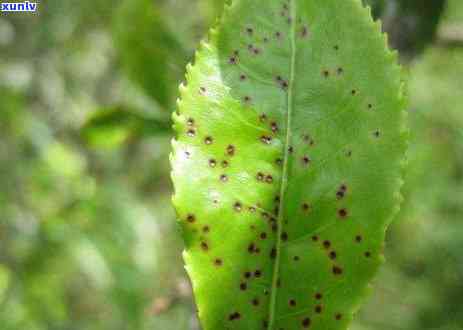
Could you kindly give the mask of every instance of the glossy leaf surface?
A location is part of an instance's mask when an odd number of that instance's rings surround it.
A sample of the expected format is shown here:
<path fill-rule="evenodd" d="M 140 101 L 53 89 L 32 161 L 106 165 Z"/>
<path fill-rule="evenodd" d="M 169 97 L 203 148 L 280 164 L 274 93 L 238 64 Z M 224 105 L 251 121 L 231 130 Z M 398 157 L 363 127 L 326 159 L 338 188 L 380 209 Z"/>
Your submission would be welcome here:
<path fill-rule="evenodd" d="M 381 262 L 385 230 L 400 202 L 400 178 L 405 149 L 404 103 L 400 69 L 395 56 L 386 49 L 386 39 L 359 0 L 315 0 L 264 1 L 236 0 L 225 11 L 223 19 L 197 53 L 195 64 L 188 68 L 187 85 L 181 87 L 181 99 L 174 117 L 176 136 L 172 161 L 175 190 L 174 202 L 186 241 L 185 262 L 192 281 L 203 330 L 228 329 L 346 329 L 366 292 L 369 283 Z"/>

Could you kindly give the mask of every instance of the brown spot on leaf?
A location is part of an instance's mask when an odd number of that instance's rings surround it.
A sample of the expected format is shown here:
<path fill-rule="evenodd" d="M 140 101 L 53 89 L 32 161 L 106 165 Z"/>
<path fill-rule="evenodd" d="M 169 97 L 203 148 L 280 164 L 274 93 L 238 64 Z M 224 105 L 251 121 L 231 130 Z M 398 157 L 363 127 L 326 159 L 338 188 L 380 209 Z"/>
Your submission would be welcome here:
<path fill-rule="evenodd" d="M 335 265 L 335 266 L 332 267 L 332 271 L 334 275 L 341 275 L 343 273 L 343 269 L 340 267 Z"/>

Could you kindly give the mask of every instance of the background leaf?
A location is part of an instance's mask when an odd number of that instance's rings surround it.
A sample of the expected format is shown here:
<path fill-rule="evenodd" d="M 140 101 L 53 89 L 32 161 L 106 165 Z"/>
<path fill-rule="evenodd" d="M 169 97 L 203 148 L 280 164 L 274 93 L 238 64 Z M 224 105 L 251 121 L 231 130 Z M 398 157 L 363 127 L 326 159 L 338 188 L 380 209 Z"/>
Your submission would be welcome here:
<path fill-rule="evenodd" d="M 139 85 L 144 91 L 166 109 L 171 109 L 175 98 L 175 85 L 181 81 L 183 73 L 182 68 L 187 59 L 186 53 L 174 35 L 166 27 L 159 10 L 151 0 L 125 0 L 118 10 L 114 25 L 114 41 L 121 57 L 122 64 L 133 81 Z"/>
<path fill-rule="evenodd" d="M 122 107 L 102 109 L 94 112 L 81 129 L 82 136 L 87 144 L 92 147 L 105 147 L 109 148 L 116 147 L 130 140 L 138 139 L 149 136 L 153 136 L 165 134 L 169 133 L 169 123 L 155 118 L 150 118 L 126 109 Z"/>

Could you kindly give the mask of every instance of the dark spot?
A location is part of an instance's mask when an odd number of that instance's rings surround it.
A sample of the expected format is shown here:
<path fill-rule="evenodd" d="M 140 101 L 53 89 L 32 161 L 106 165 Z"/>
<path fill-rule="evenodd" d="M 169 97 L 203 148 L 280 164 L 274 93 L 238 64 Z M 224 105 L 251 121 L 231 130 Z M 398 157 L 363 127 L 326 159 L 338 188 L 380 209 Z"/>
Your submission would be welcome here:
<path fill-rule="evenodd" d="M 253 213 L 256 212 L 256 207 L 252 206 L 250 206 L 249 205 L 248 210 Z"/>
<path fill-rule="evenodd" d="M 201 242 L 201 246 L 202 250 L 207 251 L 209 250 L 209 247 L 207 243 L 205 242 Z"/>
<path fill-rule="evenodd" d="M 276 284 L 278 288 L 281 287 L 281 279 L 279 278 L 278 277 L 277 282 Z"/>
<path fill-rule="evenodd" d="M 323 306 L 322 305 L 319 305 L 315 306 L 315 312 L 318 314 L 322 313 L 323 309 Z"/>
<path fill-rule="evenodd" d="M 283 160 L 280 158 L 279 158 L 275 160 L 275 163 L 279 166 L 281 166 L 283 164 Z"/>
<path fill-rule="evenodd" d="M 224 159 L 221 163 L 221 164 L 223 168 L 227 168 L 229 166 L 229 162 L 225 160 Z"/>
<path fill-rule="evenodd" d="M 360 243 L 363 239 L 361 235 L 357 235 L 355 238 L 355 241 L 358 243 Z"/>
<path fill-rule="evenodd" d="M 268 183 L 273 183 L 273 177 L 271 175 L 267 175 L 265 181 Z"/>
<path fill-rule="evenodd" d="M 228 176 L 226 174 L 222 174 L 220 177 L 220 181 L 225 182 L 229 181 L 228 180 Z"/>
<path fill-rule="evenodd" d="M 252 254 L 253 253 L 256 251 L 256 247 L 254 243 L 250 243 L 248 247 L 248 252 Z"/>
<path fill-rule="evenodd" d="M 288 149 L 288 151 L 291 155 L 294 151 L 294 147 L 293 146 L 289 146 Z"/>
<path fill-rule="evenodd" d="M 189 158 L 191 156 L 190 152 L 186 151 L 184 153 L 187 158 Z"/>
<path fill-rule="evenodd" d="M 277 252 L 276 248 L 272 248 L 271 252 L 270 253 L 270 257 L 271 259 L 275 259 L 277 255 Z"/>
<path fill-rule="evenodd" d="M 229 156 L 233 156 L 235 153 L 235 147 L 233 145 L 229 145 L 226 150 L 226 151 Z"/>
<path fill-rule="evenodd" d="M 307 203 L 303 203 L 302 206 L 302 210 L 306 212 L 310 210 L 310 205 Z"/>
<path fill-rule="evenodd" d="M 246 103 L 250 103 L 252 99 L 251 98 L 250 96 L 245 96 L 243 99 L 244 102 Z"/>
<path fill-rule="evenodd" d="M 253 28 L 249 27 L 247 29 L 246 27 L 246 32 L 250 35 L 252 35 L 254 31 Z"/>
<path fill-rule="evenodd" d="M 377 138 L 379 138 L 381 134 L 382 133 L 378 130 L 377 130 L 372 134 Z"/>
<path fill-rule="evenodd" d="M 370 258 L 371 256 L 371 252 L 368 251 L 364 253 L 365 257 Z"/>
<path fill-rule="evenodd" d="M 342 319 L 342 314 L 338 313 L 336 314 L 335 315 L 335 319 L 339 321 L 340 320 Z"/>
<path fill-rule="evenodd" d="M 290 299 L 292 300 L 289 300 L 289 304 L 291 307 L 295 307 L 297 303 L 296 302 L 294 299 Z"/>
<path fill-rule="evenodd" d="M 272 142 L 272 138 L 269 136 L 261 136 L 260 140 L 261 140 L 262 143 L 266 144 L 270 144 Z"/>
<path fill-rule="evenodd" d="M 263 40 L 264 43 L 268 43 L 269 41 L 270 40 L 266 37 L 264 37 Z"/>
<path fill-rule="evenodd" d="M 348 210 L 344 208 L 340 209 L 338 211 L 338 216 L 342 219 L 343 219 L 347 218 L 349 214 L 348 215 Z"/>
<path fill-rule="evenodd" d="M 311 324 L 311 320 L 310 318 L 306 318 L 302 320 L 302 326 L 305 328 L 309 328 Z"/>
<path fill-rule="evenodd" d="M 339 46 L 337 45 L 336 45 L 332 48 L 334 48 L 334 50 L 338 51 L 339 50 Z"/>
<path fill-rule="evenodd" d="M 259 118 L 261 122 L 265 122 L 267 119 L 267 115 L 265 114 L 261 114 Z"/>
<path fill-rule="evenodd" d="M 357 94 L 357 89 L 356 91 L 355 89 L 351 91 L 351 93 L 353 96 Z"/>
<path fill-rule="evenodd" d="M 307 26 L 303 26 L 305 27 L 302 27 L 301 32 L 301 37 L 305 37 L 308 36 L 309 30 Z"/>
<path fill-rule="evenodd" d="M 328 70 L 324 70 L 323 69 L 322 74 L 325 78 L 328 78 L 330 74 Z"/>
<path fill-rule="evenodd" d="M 317 235 L 313 235 L 315 236 L 312 236 L 312 241 L 316 242 L 317 240 L 318 242 L 319 238 Z"/>
<path fill-rule="evenodd" d="M 282 81 L 281 83 L 281 87 L 284 91 L 285 90 L 289 87 L 289 85 L 287 81 Z"/>
<path fill-rule="evenodd" d="M 222 259 L 218 258 L 217 257 L 214 261 L 214 265 L 220 267 L 218 266 L 222 266 L 223 264 L 223 263 Z"/>
<path fill-rule="evenodd" d="M 346 152 L 346 156 L 349 157 L 353 156 L 352 155 L 352 150 L 347 150 Z"/>
<path fill-rule="evenodd" d="M 193 118 L 189 118 L 187 121 L 187 125 L 189 126 L 193 126 L 195 122 Z"/>
<path fill-rule="evenodd" d="M 236 312 L 234 313 L 233 313 L 229 315 L 229 319 L 230 321 L 237 320 L 241 318 L 241 314 L 237 312 Z"/>
<path fill-rule="evenodd" d="M 328 240 L 325 240 L 323 243 L 324 248 L 328 249 L 329 247 L 330 249 L 331 244 L 332 243 Z"/>
<path fill-rule="evenodd" d="M 229 64 L 235 65 L 236 63 L 237 65 L 238 60 L 236 56 L 231 56 L 229 59 Z"/>
<path fill-rule="evenodd" d="M 213 138 L 209 136 L 208 136 L 204 139 L 204 143 L 207 145 L 211 145 L 213 142 Z"/>
<path fill-rule="evenodd" d="M 342 75 L 344 73 L 344 69 L 342 67 L 338 67 L 337 72 L 338 75 Z"/>
<path fill-rule="evenodd" d="M 256 176 L 256 179 L 259 181 L 263 181 L 264 179 L 264 174 L 262 172 L 258 172 Z"/>
<path fill-rule="evenodd" d="M 254 276 L 257 278 L 259 278 L 263 275 L 262 274 L 261 270 L 257 270 L 254 272 Z"/>
<path fill-rule="evenodd" d="M 206 233 L 210 232 L 210 227 L 206 225 L 207 226 L 204 226 L 202 230 L 203 230 L 204 233 Z"/>
<path fill-rule="evenodd" d="M 187 217 L 187 221 L 191 223 L 194 223 L 196 221 L 196 217 L 192 214 L 188 214 Z"/>
<path fill-rule="evenodd" d="M 337 199 L 342 199 L 344 197 L 345 193 L 342 191 L 337 191 L 336 195 Z"/>
<path fill-rule="evenodd" d="M 275 37 L 279 39 L 281 38 L 282 34 L 282 33 L 278 31 L 275 33 Z"/>
<path fill-rule="evenodd" d="M 316 293 L 315 295 L 315 299 L 317 300 L 321 300 L 323 297 L 324 296 L 320 293 Z"/>
<path fill-rule="evenodd" d="M 258 48 L 254 48 L 253 51 L 253 52 L 255 55 L 259 55 L 261 52 L 262 51 Z"/>
<path fill-rule="evenodd" d="M 276 122 L 272 122 L 271 125 L 271 129 L 273 133 L 279 132 L 278 131 L 278 124 Z"/>
<path fill-rule="evenodd" d="M 247 284 L 245 283 L 241 283 L 240 286 L 240 290 L 244 291 L 247 290 Z"/>
<path fill-rule="evenodd" d="M 252 305 L 257 306 L 259 305 L 259 299 L 257 298 L 255 298 L 251 301 Z"/>
<path fill-rule="evenodd" d="M 260 237 L 263 241 L 264 240 L 267 238 L 267 234 L 264 232 L 263 231 L 260 235 Z"/>
<path fill-rule="evenodd" d="M 242 211 L 242 204 L 239 202 L 235 202 L 234 206 L 233 207 L 235 211 L 240 212 Z"/>
<path fill-rule="evenodd" d="M 209 166 L 213 168 L 216 167 L 216 163 L 217 164 L 215 159 L 210 159 L 209 162 Z"/>
<path fill-rule="evenodd" d="M 204 87 L 200 87 L 200 89 L 199 93 L 202 94 L 206 93 L 206 88 Z"/>
<path fill-rule="evenodd" d="M 333 266 L 332 269 L 333 274 L 336 275 L 341 275 L 343 273 L 343 269 L 341 267 L 337 266 Z"/>
<path fill-rule="evenodd" d="M 275 196 L 274 201 L 275 203 L 279 203 L 280 201 L 280 196 Z"/>
<path fill-rule="evenodd" d="M 196 131 L 194 129 L 190 129 L 187 131 L 187 135 L 190 137 L 194 137 L 196 135 Z"/>
<path fill-rule="evenodd" d="M 300 257 L 298 256 L 294 256 L 293 259 L 295 261 L 299 261 L 300 259 Z"/>
<path fill-rule="evenodd" d="M 308 156 L 304 156 L 302 159 L 302 161 L 304 165 L 308 165 L 310 162 L 311 161 L 309 157 Z"/>
<path fill-rule="evenodd" d="M 285 232 L 284 231 L 281 235 L 281 239 L 284 241 L 287 241 L 288 239 L 288 234 Z"/>
<path fill-rule="evenodd" d="M 240 76 L 240 80 L 243 81 L 245 81 L 247 77 L 246 76 L 245 74 L 241 74 Z"/>
<path fill-rule="evenodd" d="M 334 260 L 335 258 L 336 260 L 337 255 L 338 254 L 334 251 L 331 251 L 329 254 L 330 259 Z"/>
<path fill-rule="evenodd" d="M 373 105 L 372 104 L 368 104 L 368 108 L 371 109 L 373 108 Z"/>

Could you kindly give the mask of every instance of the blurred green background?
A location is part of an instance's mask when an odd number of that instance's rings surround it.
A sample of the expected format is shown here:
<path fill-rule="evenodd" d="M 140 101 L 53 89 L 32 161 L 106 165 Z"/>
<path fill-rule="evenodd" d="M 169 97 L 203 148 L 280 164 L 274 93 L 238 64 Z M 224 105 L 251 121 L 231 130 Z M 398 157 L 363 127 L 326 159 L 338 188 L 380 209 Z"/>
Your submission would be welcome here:
<path fill-rule="evenodd" d="M 181 258 L 182 245 L 170 201 L 172 190 L 169 177 L 170 114 L 175 105 L 178 84 L 183 78 L 185 66 L 193 57 L 195 47 L 220 14 L 224 0 L 41 0 L 38 14 L 0 13 L 0 330 L 107 330 L 130 329 L 199 330 L 192 296 Z M 463 329 L 463 2 L 459 0 L 364 0 L 373 6 L 374 16 L 382 18 L 392 47 L 398 49 L 409 77 L 409 117 L 411 141 L 405 178 L 403 207 L 389 232 L 385 251 L 387 262 L 372 285 L 373 293 L 359 313 L 351 330 L 414 329 L 452 330 Z"/>

